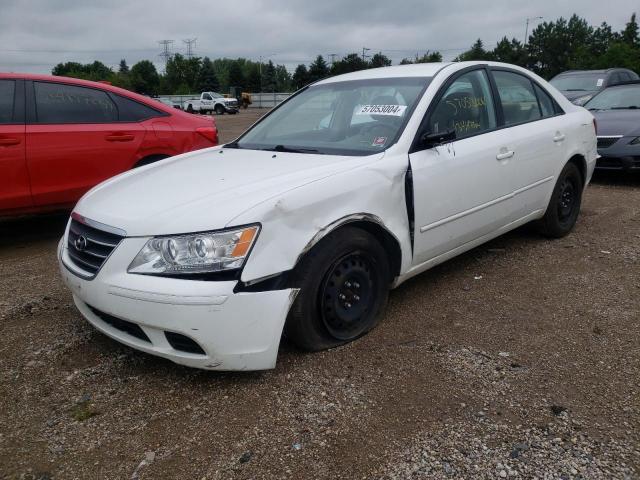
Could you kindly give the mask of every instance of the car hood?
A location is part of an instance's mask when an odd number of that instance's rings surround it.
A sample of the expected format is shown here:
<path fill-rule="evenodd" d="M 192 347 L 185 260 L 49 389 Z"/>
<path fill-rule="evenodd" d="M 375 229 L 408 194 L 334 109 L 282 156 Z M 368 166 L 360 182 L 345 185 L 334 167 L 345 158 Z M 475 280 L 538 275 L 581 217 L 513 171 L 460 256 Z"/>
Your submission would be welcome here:
<path fill-rule="evenodd" d="M 128 236 L 145 236 L 194 232 L 225 228 L 232 219 L 254 206 L 284 192 L 381 158 L 385 153 L 364 157 L 300 154 L 215 147 L 178 156 L 122 174 L 104 182 L 87 193 L 78 203 L 74 211 L 85 217 L 126 231 Z"/>
<path fill-rule="evenodd" d="M 612 136 L 616 135 L 629 136 L 640 136 L 640 110 L 634 109 L 629 109 L 625 110 L 614 110 L 592 111 L 597 123 L 597 132 L 598 136 Z"/>
<path fill-rule="evenodd" d="M 590 91 L 586 91 L 582 90 L 580 91 L 561 91 L 561 92 L 568 100 L 572 101 L 578 98 L 589 95 L 593 96 L 594 95 L 599 92 L 596 90 Z"/>

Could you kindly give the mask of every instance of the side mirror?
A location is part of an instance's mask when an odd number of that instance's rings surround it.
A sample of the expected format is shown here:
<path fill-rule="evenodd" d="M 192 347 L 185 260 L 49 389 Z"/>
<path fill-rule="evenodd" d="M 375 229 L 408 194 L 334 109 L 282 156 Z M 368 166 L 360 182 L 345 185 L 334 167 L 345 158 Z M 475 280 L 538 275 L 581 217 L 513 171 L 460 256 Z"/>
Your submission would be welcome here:
<path fill-rule="evenodd" d="M 442 132 L 434 133 L 424 133 L 420 138 L 421 143 L 425 148 L 429 148 L 444 144 L 452 141 L 456 139 L 456 134 L 455 129 L 450 129 Z"/>

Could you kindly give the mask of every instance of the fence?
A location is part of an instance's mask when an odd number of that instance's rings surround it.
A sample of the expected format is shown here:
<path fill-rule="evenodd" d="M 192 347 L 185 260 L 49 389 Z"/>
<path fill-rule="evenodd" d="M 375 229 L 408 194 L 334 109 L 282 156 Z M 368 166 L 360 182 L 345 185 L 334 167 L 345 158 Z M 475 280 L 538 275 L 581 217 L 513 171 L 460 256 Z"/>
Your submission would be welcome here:
<path fill-rule="evenodd" d="M 264 92 L 262 93 L 251 93 L 252 104 L 248 108 L 272 108 L 288 98 L 292 93 Z M 190 94 L 188 95 L 162 95 L 158 98 L 167 99 L 181 105 L 187 100 L 198 99 L 200 98 L 200 94 Z"/>

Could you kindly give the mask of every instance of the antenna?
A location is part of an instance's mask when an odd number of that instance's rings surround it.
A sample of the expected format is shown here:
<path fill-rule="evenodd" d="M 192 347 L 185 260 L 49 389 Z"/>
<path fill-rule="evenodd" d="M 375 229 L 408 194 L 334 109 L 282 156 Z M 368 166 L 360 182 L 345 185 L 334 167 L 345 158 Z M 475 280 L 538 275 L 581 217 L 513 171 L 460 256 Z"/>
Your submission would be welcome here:
<path fill-rule="evenodd" d="M 190 39 L 184 39 L 183 41 L 187 46 L 186 58 L 192 58 L 194 54 L 193 50 L 195 46 L 197 38 L 194 38 Z"/>

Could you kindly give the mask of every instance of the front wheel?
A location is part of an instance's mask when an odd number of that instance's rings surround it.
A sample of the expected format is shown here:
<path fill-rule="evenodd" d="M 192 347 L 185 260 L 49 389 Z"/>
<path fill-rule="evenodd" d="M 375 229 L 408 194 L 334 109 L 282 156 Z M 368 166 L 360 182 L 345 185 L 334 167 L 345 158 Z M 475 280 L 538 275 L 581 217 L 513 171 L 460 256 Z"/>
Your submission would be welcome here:
<path fill-rule="evenodd" d="M 216 114 L 221 115 L 225 113 L 225 107 L 219 104 L 215 106 L 215 110 L 214 108 Z"/>
<path fill-rule="evenodd" d="M 539 226 L 542 233 L 546 236 L 553 238 L 560 238 L 566 235 L 573 229 L 580 211 L 583 188 L 583 184 L 582 177 L 578 168 L 574 163 L 568 163 L 563 169 L 554 188 L 551 199 L 544 217 L 539 222 Z"/>
<path fill-rule="evenodd" d="M 293 286 L 301 289 L 291 309 L 285 325 L 285 335 L 295 344 L 304 350 L 317 351 L 347 343 L 365 334 L 375 326 L 381 317 L 387 302 L 390 279 L 390 270 L 386 252 L 379 242 L 366 231 L 353 227 L 344 227 L 322 239 L 301 261 L 293 275 Z"/>

